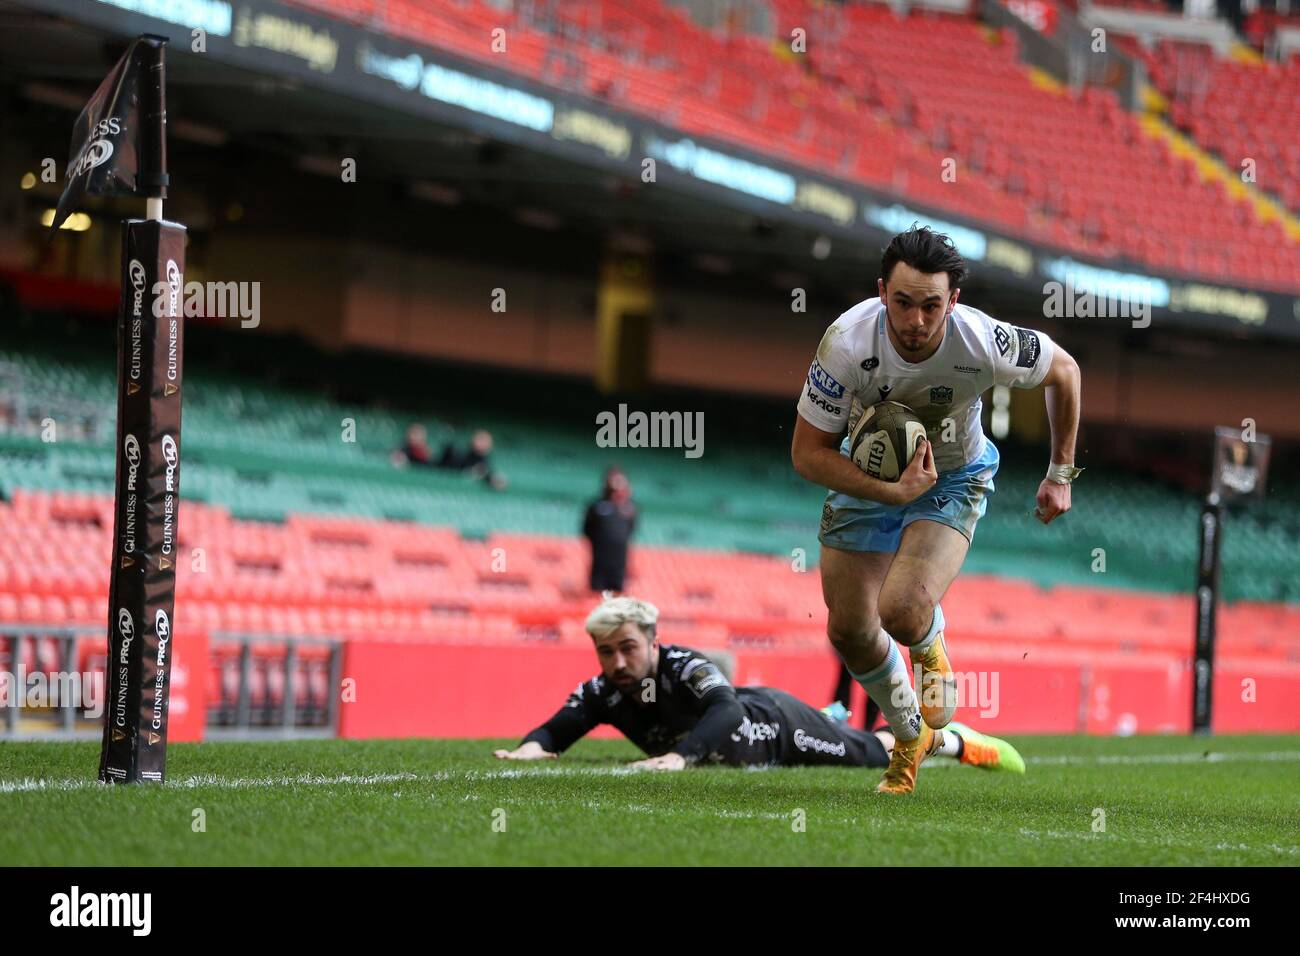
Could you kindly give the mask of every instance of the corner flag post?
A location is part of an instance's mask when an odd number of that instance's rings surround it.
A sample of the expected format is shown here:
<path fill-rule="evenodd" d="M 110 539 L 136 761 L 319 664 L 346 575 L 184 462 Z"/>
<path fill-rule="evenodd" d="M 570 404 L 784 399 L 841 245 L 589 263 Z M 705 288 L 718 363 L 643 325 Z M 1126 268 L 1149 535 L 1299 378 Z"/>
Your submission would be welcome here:
<path fill-rule="evenodd" d="M 161 219 L 169 181 L 167 172 L 164 37 L 145 34 L 135 39 L 95 92 L 75 124 L 65 186 L 51 229 L 56 230 L 85 195 L 136 195 L 146 199 L 146 218 L 124 221 L 120 301 L 117 326 L 118 376 L 114 526 L 108 614 L 107 704 L 99 770 L 101 782 L 164 781 L 172 649 L 179 499 L 185 226 Z"/>
<path fill-rule="evenodd" d="M 1241 429 L 1221 427 L 1215 429 L 1213 466 L 1209 492 L 1201 513 L 1196 589 L 1196 613 L 1192 699 L 1192 733 L 1210 734 L 1212 721 L 1214 655 L 1219 599 L 1221 542 L 1227 505 L 1235 501 L 1262 501 L 1265 495 L 1268 466 L 1271 455 L 1271 441 L 1268 436 L 1256 433 L 1254 419 L 1246 419 Z"/>

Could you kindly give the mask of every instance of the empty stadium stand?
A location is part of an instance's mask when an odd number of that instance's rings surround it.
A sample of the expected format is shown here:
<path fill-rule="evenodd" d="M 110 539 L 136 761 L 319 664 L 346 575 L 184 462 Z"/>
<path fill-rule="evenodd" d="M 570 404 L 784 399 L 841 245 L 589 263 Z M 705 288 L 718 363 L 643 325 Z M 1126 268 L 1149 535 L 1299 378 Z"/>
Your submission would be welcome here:
<path fill-rule="evenodd" d="M 684 9 L 658 2 L 537 5 L 531 17 L 480 2 L 418 4 L 403 0 L 380 4 L 348 0 L 299 0 L 302 4 L 553 85 L 599 98 L 696 134 L 709 135 L 827 173 L 899 192 L 929 206 L 965 215 L 1074 253 L 1139 262 L 1171 273 L 1237 281 L 1285 291 L 1300 290 L 1300 238 L 1223 179 L 1208 174 L 1104 90 L 1071 93 L 1020 63 L 1015 34 L 986 30 L 972 17 L 915 12 L 901 18 L 883 4 L 813 5 L 804 0 L 779 0 L 774 34 L 716 33 L 696 26 Z M 1218 64 L 1224 83 L 1202 116 L 1200 98 L 1180 105 L 1180 124 L 1203 131 L 1208 146 L 1233 157 L 1243 134 L 1268 170 L 1266 182 L 1288 205 L 1294 202 L 1293 151 L 1283 128 L 1286 113 L 1271 113 L 1272 99 L 1295 102 L 1292 67 L 1245 78 L 1229 64 Z M 789 39 L 796 27 L 810 34 L 806 54 L 792 53 Z M 957 160 L 959 190 L 938 175 L 949 157 Z M 491 30 L 501 27 L 509 37 L 505 54 L 491 51 Z M 925 30 L 926 56 L 915 54 L 916 30 Z"/>
<path fill-rule="evenodd" d="M 299 727 L 326 726 L 340 666 L 336 646 L 389 674 L 422 645 L 455 655 L 454 647 L 565 651 L 563 667 L 589 666 L 589 642 L 580 624 L 593 599 L 585 590 L 585 549 L 576 537 L 495 533 L 481 540 L 464 539 L 455 529 L 355 518 L 291 515 L 282 523 L 237 521 L 223 508 L 191 503 L 182 511 L 175 615 L 178 640 L 209 650 L 199 672 L 209 725 L 278 726 L 289 682 Z M 1191 651 L 1193 603 L 1189 597 L 1063 586 L 1041 588 L 1030 582 L 963 574 L 945 598 L 952 640 L 984 663 L 1001 660 L 1014 678 L 1025 661 L 1060 669 L 1102 667 L 1124 676 L 1152 668 L 1185 678 Z M 740 656 L 747 666 L 806 685 L 808 693 L 829 669 L 823 608 L 816 569 L 796 570 L 786 558 L 647 546 L 636 549 L 628 587 L 658 603 L 665 640 Z M 28 672 L 58 669 L 60 645 L 48 632 L 78 626 L 86 637 L 75 645 L 79 671 L 103 666 L 102 640 L 95 633 L 105 625 L 112 514 L 112 499 L 105 495 L 17 492 L 0 506 L 0 626 L 17 640 L 0 640 L 0 667 L 10 673 L 20 657 Z M 1219 645 L 1221 667 L 1264 679 L 1300 676 L 1300 607 L 1242 602 L 1222 610 Z M 452 719 L 440 731 L 510 732 L 496 724 L 461 724 Z M 1033 717 L 1018 708 L 1009 717 L 1033 727 Z M 495 670 L 500 666 L 476 657 L 467 667 Z M 532 707 L 547 699 L 534 680 Z"/>
<path fill-rule="evenodd" d="M 585 585 L 585 546 L 578 537 L 497 532 L 480 539 L 464 538 L 455 528 L 324 515 L 291 515 L 282 523 L 237 520 L 224 508 L 191 502 L 183 512 L 178 569 L 178 613 L 203 629 L 304 636 L 315 634 L 497 643 L 586 641 L 581 623 L 591 599 Z M 825 619 L 815 568 L 798 571 L 783 557 L 644 545 L 634 552 L 629 588 L 651 596 L 683 641 L 709 646 L 758 646 L 788 649 L 823 648 Z M 99 623 L 104 619 L 113 506 L 109 496 L 18 491 L 0 505 L 0 621 L 41 621 L 54 625 Z M 990 639 L 1026 643 L 1062 640 L 1076 646 L 1110 650 L 1188 650 L 1193 605 L 1189 597 L 1060 585 L 1046 589 L 1028 581 L 964 574 L 945 600 L 956 626 Z M 1240 650 L 1300 663 L 1300 607 L 1243 601 L 1224 610 L 1224 652 Z"/>
<path fill-rule="evenodd" d="M 558 411 L 527 419 L 508 403 L 482 407 L 468 423 L 454 393 L 413 413 L 331 400 L 319 393 L 195 366 L 187 374 L 187 401 L 183 422 L 183 497 L 227 508 L 235 519 L 283 522 L 296 514 L 342 515 L 454 528 L 469 539 L 481 539 L 494 531 L 565 536 L 576 535 L 583 505 L 595 491 L 609 453 L 594 446 L 588 414 Z M 1050 584 L 1096 584 L 1150 590 L 1185 591 L 1194 577 L 1199 503 L 1195 496 L 1117 471 L 1090 470 L 1087 505 L 1047 529 L 1033 521 L 1030 504 L 1041 476 L 1040 455 L 1022 456 L 1007 447 L 993 502 L 967 563 L 970 570 Z M 697 468 L 676 450 L 620 449 L 617 460 L 629 471 L 642 512 L 639 545 L 756 553 L 792 559 L 798 549 L 815 564 L 821 492 L 792 473 L 779 434 L 761 442 L 728 440 L 720 435 L 709 439 L 706 468 Z M 111 492 L 113 424 L 113 366 L 109 359 L 65 345 L 57 354 L 36 346 L 0 353 L 0 424 L 0 496 L 10 499 L 21 490 L 102 494 Z M 1291 485 L 1277 483 L 1267 508 L 1234 516 L 1224 543 L 1224 594 L 1231 599 L 1294 600 L 1300 595 L 1300 529 L 1293 525 L 1300 497 Z M 426 422 L 432 442 L 468 439 L 468 426 L 490 428 L 498 440 L 493 459 L 511 481 L 501 493 L 454 472 L 394 467 L 389 458 L 409 420 Z M 1092 572 L 1097 547 L 1106 551 L 1106 575 Z M 48 416 L 59 424 L 51 442 L 42 423 Z M 355 441 L 344 440 L 345 422 L 352 421 Z M 1151 527 L 1166 529 L 1165 537 L 1151 538 Z"/>
<path fill-rule="evenodd" d="M 555 696 L 593 666 L 581 622 L 591 602 L 577 522 L 611 454 L 593 445 L 590 414 L 556 406 L 539 388 L 528 408 L 484 401 L 467 423 L 455 380 L 442 393 L 421 381 L 419 410 L 400 411 L 262 379 L 241 353 L 194 346 L 202 357 L 187 370 L 177 567 L 175 707 L 188 735 L 266 731 L 376 735 L 509 735 L 559 701 Z M 1086 495 L 1067 519 L 1044 529 L 1029 515 L 1042 464 L 1007 447 L 994 498 L 962 576 L 944 600 L 967 666 L 1003 679 L 1007 710 L 988 722 L 1000 730 L 1119 732 L 1186 729 L 1198 504 L 1196 496 L 1101 467 L 1089 471 Z M 667 639 L 734 655 L 739 681 L 777 683 L 814 700 L 828 692 L 832 670 L 816 566 L 820 492 L 792 474 L 780 433 L 761 441 L 725 429 L 709 441 L 705 468 L 670 449 L 619 450 L 642 510 L 628 586 L 661 606 Z M 52 669 L 71 654 L 82 671 L 102 670 L 112 524 L 113 363 L 76 336 L 38 337 L 0 352 L 0 671 Z M 1246 707 L 1224 690 L 1215 726 L 1256 730 L 1289 726 L 1283 702 L 1300 677 L 1300 608 L 1294 605 L 1300 580 L 1300 499 L 1284 484 L 1271 493 L 1270 508 L 1231 515 L 1226 530 L 1218 680 L 1225 689 L 1260 680 L 1266 707 Z M 428 423 L 432 441 L 466 437 L 469 425 L 491 427 L 510 487 L 500 492 L 458 474 L 392 466 L 390 453 L 413 418 Z M 319 353 L 275 348 L 277 367 L 324 370 Z M 335 689 L 343 675 L 368 683 L 360 705 L 339 709 Z M 511 687 L 506 701 L 467 694 L 466 681 Z M 393 359 L 372 356 L 374 378 L 398 385 Z"/>
<path fill-rule="evenodd" d="M 1146 64 L 1151 81 L 1169 101 L 1169 117 L 1173 123 L 1223 160 L 1235 172 L 1241 174 L 1243 161 L 1253 160 L 1252 176 L 1260 188 L 1277 196 L 1291 211 L 1300 211 L 1300 144 L 1296 140 L 1295 106 L 1300 99 L 1300 60 L 1277 65 L 1255 58 L 1218 58 L 1206 45 L 1160 41 L 1151 48 L 1121 36 L 1118 41 Z M 1279 266 L 1291 261 L 1276 256 Z"/>

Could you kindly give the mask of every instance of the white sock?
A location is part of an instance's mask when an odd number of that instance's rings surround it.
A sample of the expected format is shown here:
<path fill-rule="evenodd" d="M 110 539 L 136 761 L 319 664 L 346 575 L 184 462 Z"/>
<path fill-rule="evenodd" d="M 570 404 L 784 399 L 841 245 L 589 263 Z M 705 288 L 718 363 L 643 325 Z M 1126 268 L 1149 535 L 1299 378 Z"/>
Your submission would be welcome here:
<path fill-rule="evenodd" d="M 961 741 L 957 733 L 949 730 L 936 731 L 936 734 L 941 735 L 942 741 L 937 749 L 936 754 L 944 756 L 957 757 L 961 748 Z"/>
<path fill-rule="evenodd" d="M 903 741 L 914 741 L 920 736 L 921 722 L 918 700 L 909 680 L 908 669 L 893 638 L 889 638 L 889 652 L 884 662 L 880 666 L 865 674 L 850 673 L 879 707 L 896 738 Z"/>
<path fill-rule="evenodd" d="M 912 661 L 917 661 L 927 652 L 944 629 L 945 621 L 941 606 L 936 604 L 933 614 L 931 626 L 925 637 L 919 642 L 909 647 L 909 655 Z"/>

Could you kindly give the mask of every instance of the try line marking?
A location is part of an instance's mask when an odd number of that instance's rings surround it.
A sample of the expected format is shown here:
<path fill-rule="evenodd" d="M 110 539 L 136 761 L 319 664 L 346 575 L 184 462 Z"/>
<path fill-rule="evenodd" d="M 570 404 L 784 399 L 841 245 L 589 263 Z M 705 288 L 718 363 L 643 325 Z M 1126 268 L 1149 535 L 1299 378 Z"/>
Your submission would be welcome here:
<path fill-rule="evenodd" d="M 336 775 L 308 774 L 280 777 L 252 778 L 230 778 L 213 775 L 197 775 L 169 778 L 164 787 L 183 789 L 206 787 L 222 789 L 271 788 L 277 787 L 314 786 L 370 785 L 428 780 L 433 778 L 412 773 L 358 775 L 346 774 Z M 79 778 L 55 780 L 39 778 L 28 778 L 14 781 L 0 781 L 0 794 L 20 792 L 106 789 L 111 786 L 92 779 Z"/>
<path fill-rule="evenodd" d="M 401 773 L 379 774 L 309 774 L 257 778 L 225 777 L 209 774 L 169 778 L 165 786 L 172 789 L 212 788 L 217 789 L 236 789 L 317 786 L 380 785 L 403 782 L 525 778 L 537 776 L 627 776 L 642 773 L 627 766 L 603 766 L 583 767 L 538 765 L 548 762 L 535 762 L 528 765 L 489 770 L 440 771 L 432 774 Z M 1262 751 L 1253 753 L 1157 754 L 1143 756 L 1115 755 L 1080 756 L 1076 755 L 1044 756 L 1025 758 L 1028 765 L 1117 765 L 1217 763 L 1230 761 L 1251 762 L 1300 761 L 1300 751 Z M 14 780 L 0 780 L 0 794 L 15 793 L 88 790 L 109 787 L 96 780 L 87 778 L 25 778 Z M 926 767 L 959 766 L 953 761 L 935 761 Z M 769 768 L 752 767 L 749 772 L 760 772 Z"/>

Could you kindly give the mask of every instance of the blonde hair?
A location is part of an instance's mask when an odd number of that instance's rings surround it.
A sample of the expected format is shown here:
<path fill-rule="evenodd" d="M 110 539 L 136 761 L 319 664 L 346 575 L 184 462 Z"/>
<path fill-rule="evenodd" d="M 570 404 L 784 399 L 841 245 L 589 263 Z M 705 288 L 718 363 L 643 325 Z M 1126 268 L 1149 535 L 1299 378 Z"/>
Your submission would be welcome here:
<path fill-rule="evenodd" d="M 635 623 L 650 639 L 654 639 L 660 610 L 652 604 L 629 596 L 613 597 L 612 592 L 606 591 L 603 595 L 604 600 L 590 612 L 585 623 L 585 629 L 594 640 L 605 637 L 626 623 Z"/>

